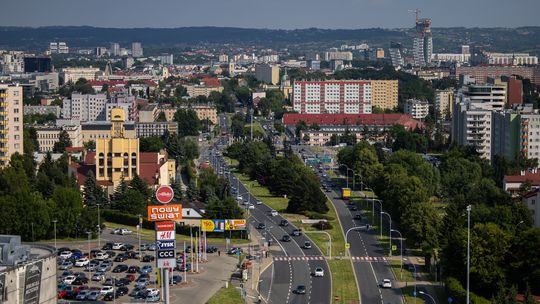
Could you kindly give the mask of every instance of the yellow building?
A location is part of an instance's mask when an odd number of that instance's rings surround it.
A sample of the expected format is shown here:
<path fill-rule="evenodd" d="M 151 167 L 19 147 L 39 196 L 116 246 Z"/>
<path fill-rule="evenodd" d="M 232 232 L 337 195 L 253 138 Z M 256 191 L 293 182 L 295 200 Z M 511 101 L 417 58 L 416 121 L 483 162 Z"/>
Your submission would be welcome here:
<path fill-rule="evenodd" d="M 110 138 L 106 138 L 96 139 L 96 156 L 95 169 L 97 181 L 108 181 L 112 183 L 114 189 L 122 177 L 126 180 L 131 180 L 136 174 L 139 175 L 139 138 L 125 138 L 124 131 L 125 113 L 123 109 L 117 108 L 111 109 L 111 119 L 112 125 L 110 131 Z"/>
<path fill-rule="evenodd" d="M 203 120 L 207 119 L 212 122 L 215 126 L 218 122 L 218 118 L 217 109 L 215 106 L 203 104 L 194 104 L 187 106 L 183 106 L 179 108 L 173 107 L 163 107 L 158 110 L 158 112 L 162 112 L 165 114 L 166 120 L 170 122 L 174 120 L 174 116 L 178 109 L 186 109 L 190 108 L 195 111 L 199 120 Z"/>
<path fill-rule="evenodd" d="M 15 85 L 0 84 L 0 168 L 8 165 L 11 155 L 17 152 L 21 154 L 23 153 L 23 90 L 21 86 Z"/>
<path fill-rule="evenodd" d="M 393 109 L 397 108 L 398 102 L 398 80 L 371 80 L 372 88 L 372 106 L 375 107 L 375 106 L 382 109 Z"/>

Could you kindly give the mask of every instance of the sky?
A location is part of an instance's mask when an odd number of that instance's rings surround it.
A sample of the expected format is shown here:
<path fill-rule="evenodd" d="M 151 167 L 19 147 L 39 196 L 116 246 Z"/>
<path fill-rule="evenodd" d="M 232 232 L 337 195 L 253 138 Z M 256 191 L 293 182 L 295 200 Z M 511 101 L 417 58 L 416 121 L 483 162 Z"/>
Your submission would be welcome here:
<path fill-rule="evenodd" d="M 3 12 L 0 22 L 0 26 L 28 26 L 32 27 L 58 25 L 134 28 L 146 27 L 157 28 L 168 28 L 192 26 L 221 26 L 249 28 L 290 29 L 315 27 L 335 29 L 382 28 L 411 28 L 414 24 L 414 14 L 408 10 L 421 9 L 421 17 L 431 18 L 433 27 L 501 27 L 540 26 L 540 18 L 536 17 L 540 9 L 540 0 L 14 0 L 4 0 L 1 7 Z"/>

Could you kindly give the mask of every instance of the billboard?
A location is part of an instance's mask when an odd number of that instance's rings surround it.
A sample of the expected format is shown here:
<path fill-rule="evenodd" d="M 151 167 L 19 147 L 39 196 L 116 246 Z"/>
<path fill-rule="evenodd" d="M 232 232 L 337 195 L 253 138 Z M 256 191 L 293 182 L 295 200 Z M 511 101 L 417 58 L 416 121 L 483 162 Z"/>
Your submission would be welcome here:
<path fill-rule="evenodd" d="M 201 230 L 207 232 L 224 232 L 225 230 L 225 220 L 201 220 Z"/>
<path fill-rule="evenodd" d="M 25 274 L 24 293 L 24 304 L 39 304 L 40 288 L 41 284 L 42 268 L 42 260 L 37 262 L 26 266 Z"/>
<path fill-rule="evenodd" d="M 148 221 L 155 221 L 180 220 L 182 217 L 182 204 L 173 204 L 171 205 L 165 205 L 161 206 L 155 205 L 151 206 L 147 206 Z"/>
<path fill-rule="evenodd" d="M 225 220 L 225 230 L 246 230 L 247 224 L 245 219 L 229 219 Z"/>

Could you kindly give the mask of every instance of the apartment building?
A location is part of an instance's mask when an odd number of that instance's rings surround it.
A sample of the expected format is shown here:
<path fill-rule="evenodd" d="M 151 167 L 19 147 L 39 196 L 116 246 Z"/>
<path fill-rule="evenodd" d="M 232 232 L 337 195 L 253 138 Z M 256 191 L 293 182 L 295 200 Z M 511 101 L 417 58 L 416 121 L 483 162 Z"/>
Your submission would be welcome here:
<path fill-rule="evenodd" d="M 74 83 L 78 81 L 80 78 L 84 78 L 87 80 L 95 80 L 100 70 L 99 68 L 94 68 L 90 67 L 86 68 L 79 67 L 75 67 L 73 68 L 63 68 L 60 75 L 63 80 L 63 83 L 67 83 L 70 82 Z"/>
<path fill-rule="evenodd" d="M 81 130 L 82 142 L 85 143 L 91 141 L 95 141 L 101 139 L 110 139 L 111 135 L 110 128 L 111 130 L 112 123 L 108 121 L 95 121 L 93 122 L 85 122 L 81 123 Z M 123 126 L 124 127 L 123 134 L 124 138 L 136 138 L 135 124 L 133 122 L 129 123 L 124 123 Z"/>
<path fill-rule="evenodd" d="M 325 113 L 330 114 L 368 114 L 372 112 L 372 86 L 371 81 L 355 80 L 333 80 L 329 81 L 295 81 L 293 87 L 293 107 L 296 112 L 303 114 L 321 114 Z"/>
<path fill-rule="evenodd" d="M 167 133 L 170 134 L 174 134 L 178 133 L 178 122 L 135 122 L 135 128 L 136 136 L 139 138 L 155 136 L 162 136 Z"/>
<path fill-rule="evenodd" d="M 279 66 L 270 64 L 260 64 L 255 66 L 255 78 L 258 80 L 268 84 L 277 85 L 279 82 Z"/>
<path fill-rule="evenodd" d="M 392 110 L 398 107 L 398 80 L 371 80 L 372 90 L 372 106 L 375 107 L 375 106 L 381 109 L 390 109 Z"/>
<path fill-rule="evenodd" d="M 77 120 L 83 122 L 87 121 L 106 120 L 107 116 L 106 110 L 107 100 L 107 95 L 103 94 L 88 94 L 72 93 L 71 99 L 64 99 L 63 101 L 62 118 L 69 120 Z"/>
<path fill-rule="evenodd" d="M 73 147 L 82 147 L 83 145 L 82 134 L 81 129 L 81 125 L 67 125 L 63 126 L 41 126 L 35 127 L 37 136 L 37 140 L 39 144 L 39 152 L 53 152 L 54 144 L 59 140 L 59 136 L 62 131 L 66 131 L 68 135 Z"/>
<path fill-rule="evenodd" d="M 435 90 L 435 112 L 438 119 L 446 120 L 452 116 L 453 107 L 454 99 L 454 94 L 455 96 L 454 90 L 450 89 L 444 90 Z"/>
<path fill-rule="evenodd" d="M 212 92 L 222 92 L 224 87 L 220 86 L 196 85 L 187 85 L 183 87 L 185 87 L 189 96 L 193 98 L 199 96 L 203 96 L 208 97 L 211 93 Z"/>
<path fill-rule="evenodd" d="M 540 68 L 537 66 L 513 66 L 491 65 L 481 65 L 477 66 L 460 66 L 456 67 L 456 76 L 458 80 L 460 76 L 467 75 L 475 79 L 477 84 L 484 84 L 488 82 L 488 78 L 495 78 L 503 76 L 509 77 L 513 75 L 521 76 L 521 77 L 529 79 L 536 85 L 540 85 Z"/>
<path fill-rule="evenodd" d="M 0 84 L 0 167 L 4 167 L 8 165 L 12 154 L 17 153 L 23 154 L 23 87 L 16 85 Z"/>
<path fill-rule="evenodd" d="M 161 112 L 165 113 L 166 120 L 170 122 L 174 120 L 174 116 L 178 109 L 191 109 L 195 111 L 199 120 L 204 120 L 208 119 L 212 124 L 217 125 L 218 121 L 218 116 L 216 107 L 212 105 L 202 104 L 194 104 L 185 106 L 177 107 L 164 107 L 158 108 L 156 112 L 155 117 Z M 151 113 L 147 115 L 152 115 Z"/>

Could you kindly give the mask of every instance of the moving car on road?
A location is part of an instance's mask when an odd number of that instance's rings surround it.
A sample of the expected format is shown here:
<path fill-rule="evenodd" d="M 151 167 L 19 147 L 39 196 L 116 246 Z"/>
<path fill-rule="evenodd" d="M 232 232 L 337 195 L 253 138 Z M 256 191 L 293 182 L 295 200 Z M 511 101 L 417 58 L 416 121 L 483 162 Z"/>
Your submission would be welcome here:
<path fill-rule="evenodd" d="M 317 277 L 322 277 L 324 276 L 324 272 L 323 268 L 319 267 L 317 267 L 314 272 L 314 276 Z"/>
<path fill-rule="evenodd" d="M 293 292 L 296 294 L 306 294 L 306 287 L 303 285 L 298 285 L 296 289 Z"/>
<path fill-rule="evenodd" d="M 312 247 L 311 243 L 309 241 L 305 241 L 303 245 L 303 248 L 306 249 L 311 249 Z"/>
<path fill-rule="evenodd" d="M 392 288 L 392 284 L 390 280 L 391 279 L 383 279 L 381 286 L 383 288 Z"/>

